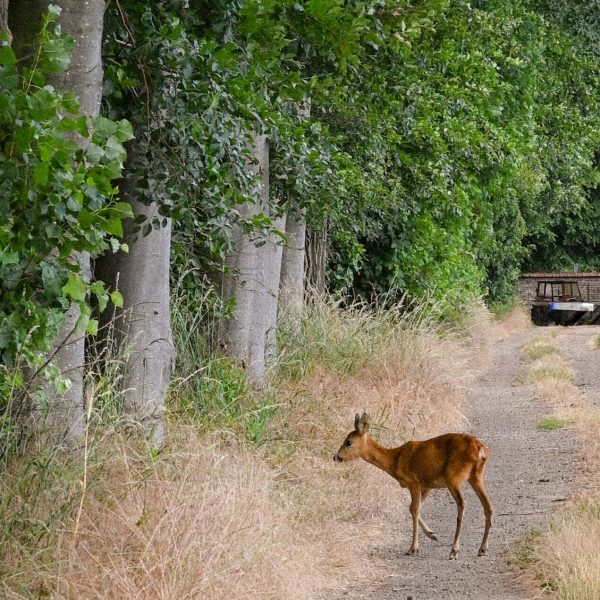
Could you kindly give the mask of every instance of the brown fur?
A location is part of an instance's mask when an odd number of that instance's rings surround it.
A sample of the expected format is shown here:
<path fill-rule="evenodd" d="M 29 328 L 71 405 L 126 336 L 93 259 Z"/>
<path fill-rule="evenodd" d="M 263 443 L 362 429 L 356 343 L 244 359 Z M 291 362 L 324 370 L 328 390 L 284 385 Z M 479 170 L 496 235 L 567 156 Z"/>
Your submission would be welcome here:
<path fill-rule="evenodd" d="M 368 435 L 368 418 L 365 413 L 361 417 L 357 414 L 355 420 L 355 429 L 348 436 L 334 457 L 336 461 L 341 462 L 361 458 L 383 470 L 396 479 L 402 487 L 407 488 L 411 495 L 410 511 L 413 519 L 413 530 L 412 543 L 406 554 L 414 554 L 418 552 L 418 525 L 422 528 L 425 535 L 431 539 L 437 539 L 435 534 L 420 517 L 421 503 L 432 489 L 447 488 L 456 502 L 458 511 L 456 532 L 449 559 L 456 558 L 460 547 L 460 533 L 464 508 L 464 501 L 461 491 L 462 486 L 467 480 L 477 495 L 484 509 L 486 521 L 484 535 L 479 551 L 479 556 L 487 554 L 488 537 L 492 522 L 493 509 L 486 492 L 483 477 L 485 464 L 489 456 L 489 451 L 485 445 L 474 436 L 458 433 L 449 433 L 423 441 L 410 441 L 399 447 L 387 449 L 376 442 Z"/>

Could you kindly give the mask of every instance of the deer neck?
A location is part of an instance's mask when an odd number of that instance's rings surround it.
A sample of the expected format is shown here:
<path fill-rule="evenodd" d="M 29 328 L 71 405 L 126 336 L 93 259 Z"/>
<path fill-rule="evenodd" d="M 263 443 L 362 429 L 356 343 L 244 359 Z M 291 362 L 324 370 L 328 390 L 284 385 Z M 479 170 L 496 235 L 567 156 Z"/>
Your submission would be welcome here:
<path fill-rule="evenodd" d="M 369 437 L 367 443 L 367 450 L 363 458 L 363 459 L 393 476 L 397 460 L 395 454 L 391 449 L 385 448 Z"/>

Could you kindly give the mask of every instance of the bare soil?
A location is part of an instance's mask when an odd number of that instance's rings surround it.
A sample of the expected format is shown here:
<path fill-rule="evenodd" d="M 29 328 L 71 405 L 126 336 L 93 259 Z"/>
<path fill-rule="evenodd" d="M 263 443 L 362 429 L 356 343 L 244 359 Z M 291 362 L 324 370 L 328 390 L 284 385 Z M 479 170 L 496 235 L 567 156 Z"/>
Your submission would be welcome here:
<path fill-rule="evenodd" d="M 527 367 L 519 350 L 525 341 L 544 332 L 540 327 L 508 334 L 496 342 L 490 364 L 469 390 L 463 431 L 475 434 L 492 450 L 485 477 L 487 489 L 496 510 L 488 557 L 476 557 L 483 531 L 484 517 L 480 503 L 468 485 L 464 488 L 467 507 L 463 523 L 460 554 L 457 561 L 448 560 L 456 519 L 456 506 L 446 490 L 435 490 L 423 506 L 423 518 L 439 535 L 440 542 L 431 541 L 420 533 L 420 551 L 416 557 L 403 554 L 409 545 L 410 520 L 408 509 L 408 493 L 398 489 L 398 520 L 390 525 L 390 536 L 372 548 L 372 560 L 383 565 L 384 576 L 367 584 L 351 585 L 341 592 L 329 596 L 327 600 L 451 600 L 473 599 L 482 600 L 521 600 L 535 597 L 539 594 L 511 562 L 512 550 L 531 530 L 542 527 L 551 513 L 566 500 L 574 474 L 577 450 L 574 434 L 567 428 L 548 431 L 537 428 L 538 422 L 553 410 L 537 398 L 534 386 L 518 384 L 517 380 Z M 576 385 L 588 392 L 589 401 L 600 399 L 600 350 L 594 349 L 593 341 L 600 331 L 598 327 L 571 327 L 561 329 L 558 340 L 561 351 L 577 371 Z"/>

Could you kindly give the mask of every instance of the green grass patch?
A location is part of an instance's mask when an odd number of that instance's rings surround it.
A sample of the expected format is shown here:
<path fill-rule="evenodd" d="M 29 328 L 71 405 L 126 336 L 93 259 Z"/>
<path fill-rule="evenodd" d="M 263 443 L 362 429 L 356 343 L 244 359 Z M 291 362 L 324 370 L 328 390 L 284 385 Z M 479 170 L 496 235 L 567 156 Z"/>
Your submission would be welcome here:
<path fill-rule="evenodd" d="M 489 308 L 496 321 L 500 321 L 507 317 L 512 311 L 519 309 L 523 309 L 525 305 L 522 299 L 519 296 L 515 296 L 508 300 L 503 302 L 492 302 Z"/>
<path fill-rule="evenodd" d="M 316 296 L 311 299 L 301 324 L 281 318 L 278 329 L 278 339 L 279 351 L 277 375 L 280 380 L 297 380 L 313 371 L 317 365 L 340 375 L 351 375 L 360 372 L 375 356 L 379 355 L 396 342 L 397 337 L 402 329 L 403 319 L 398 313 L 359 303 L 342 307 L 341 302 Z"/>
<path fill-rule="evenodd" d="M 536 544 L 543 534 L 539 529 L 532 529 L 527 535 L 527 536 L 518 543 L 514 549 L 512 558 L 512 562 L 520 569 L 525 569 L 532 565 L 535 555 Z"/>
<path fill-rule="evenodd" d="M 573 419 L 569 419 L 561 418 L 554 416 L 549 416 L 539 421 L 537 424 L 538 429 L 547 430 L 553 430 L 560 429 L 567 426 L 571 425 L 574 423 Z"/>

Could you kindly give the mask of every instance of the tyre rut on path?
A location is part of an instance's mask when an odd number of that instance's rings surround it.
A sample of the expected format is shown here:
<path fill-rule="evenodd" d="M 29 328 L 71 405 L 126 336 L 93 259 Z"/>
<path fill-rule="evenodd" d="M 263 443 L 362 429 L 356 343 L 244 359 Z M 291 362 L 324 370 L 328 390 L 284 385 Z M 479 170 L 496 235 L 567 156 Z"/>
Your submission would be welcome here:
<path fill-rule="evenodd" d="M 532 597 L 516 570 L 508 562 L 509 551 L 534 528 L 543 526 L 547 518 L 567 498 L 573 475 L 572 463 L 577 449 L 573 434 L 568 429 L 544 430 L 538 428 L 537 423 L 551 412 L 551 408 L 537 399 L 534 387 L 516 383 L 526 367 L 519 348 L 528 339 L 542 332 L 537 328 L 500 338 L 495 344 L 489 366 L 469 389 L 463 431 L 477 436 L 490 448 L 491 456 L 486 468 L 485 482 L 495 513 L 488 557 L 476 557 L 483 531 L 484 519 L 482 507 L 468 484 L 464 488 L 466 507 L 461 536 L 461 550 L 457 561 L 448 560 L 456 522 L 456 506 L 447 490 L 434 490 L 422 507 L 423 518 L 439 535 L 439 543 L 421 537 L 420 554 L 405 557 L 409 533 L 408 494 L 398 492 L 398 522 L 393 524 L 394 536 L 373 548 L 373 559 L 383 563 L 387 576 L 382 580 L 354 586 L 330 596 L 326 600 L 463 600 L 522 600 Z"/>

